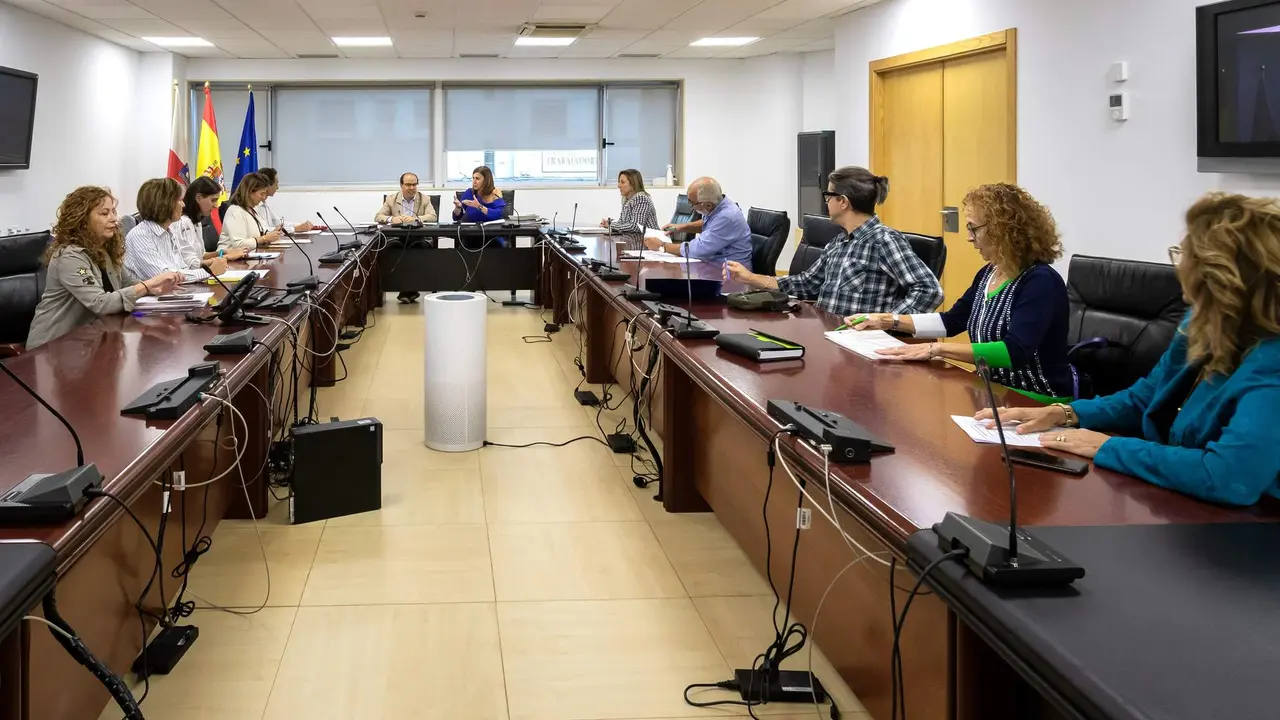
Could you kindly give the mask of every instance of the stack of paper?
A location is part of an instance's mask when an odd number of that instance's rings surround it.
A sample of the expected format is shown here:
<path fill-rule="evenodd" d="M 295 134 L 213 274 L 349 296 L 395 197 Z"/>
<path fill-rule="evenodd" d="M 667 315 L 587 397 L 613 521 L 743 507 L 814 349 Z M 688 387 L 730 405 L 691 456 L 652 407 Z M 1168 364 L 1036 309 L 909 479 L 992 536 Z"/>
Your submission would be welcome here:
<path fill-rule="evenodd" d="M 188 299 L 172 300 L 163 300 L 159 297 L 151 296 L 140 298 L 135 302 L 135 311 L 151 313 L 180 312 L 185 313 L 208 305 L 214 293 L 210 292 L 195 292 L 189 293 L 178 291 L 178 295 L 186 294 L 192 297 Z"/>
<path fill-rule="evenodd" d="M 644 252 L 642 259 L 643 262 L 674 263 L 674 264 L 695 263 L 702 262 L 697 259 L 686 259 L 686 258 L 659 251 Z M 627 260 L 641 260 L 641 255 L 638 251 L 629 250 L 622 252 L 622 259 Z"/>
<path fill-rule="evenodd" d="M 990 444 L 1000 444 L 999 435 L 994 425 L 988 426 L 989 421 L 984 421 L 975 420 L 972 416 L 952 415 L 953 421 L 965 431 L 974 442 Z M 1017 422 L 1003 423 L 1003 431 L 1006 444 L 1010 446 L 1033 447 L 1042 447 L 1040 437 L 1043 433 L 1031 433 L 1020 435 L 1016 433 Z M 1044 432 L 1052 433 L 1057 432 L 1062 428 L 1052 428 Z"/>
<path fill-rule="evenodd" d="M 272 260 L 280 257 L 281 253 L 277 252 L 250 252 L 247 256 L 248 259 L 261 260 Z"/>
<path fill-rule="evenodd" d="M 277 248 L 288 247 L 298 244 L 308 244 L 313 243 L 311 239 L 303 237 L 297 237 L 292 239 L 285 237 L 269 244 L 269 247 Z"/>
<path fill-rule="evenodd" d="M 824 333 L 827 339 L 865 358 L 872 360 L 884 360 L 885 358 L 876 352 L 881 349 L 903 346 L 903 342 L 881 330 L 867 330 L 861 331 L 849 329 L 838 331 L 832 331 Z"/>
<path fill-rule="evenodd" d="M 251 270 L 228 270 L 216 278 L 224 283 L 233 283 L 238 282 L 251 272 L 257 273 L 260 279 L 268 274 L 269 270 L 256 268 Z M 207 284 L 218 284 L 214 279 L 209 279 Z"/>

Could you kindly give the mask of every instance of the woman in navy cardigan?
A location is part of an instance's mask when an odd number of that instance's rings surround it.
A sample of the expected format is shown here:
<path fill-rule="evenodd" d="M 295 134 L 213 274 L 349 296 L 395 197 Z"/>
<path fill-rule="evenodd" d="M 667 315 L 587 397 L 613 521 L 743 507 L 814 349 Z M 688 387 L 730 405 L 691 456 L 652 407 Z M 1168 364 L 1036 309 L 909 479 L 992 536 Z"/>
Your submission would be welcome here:
<path fill-rule="evenodd" d="M 921 338 L 944 339 L 967 332 L 970 342 L 934 342 L 880 350 L 879 354 L 898 360 L 924 360 L 948 358 L 969 362 L 984 358 L 995 381 L 1045 403 L 1071 401 L 1079 396 L 1079 380 L 1068 360 L 1069 303 L 1065 283 L 1051 265 L 1063 252 L 1055 222 L 1050 212 L 1022 188 L 1007 183 L 982 185 L 968 193 L 964 200 L 968 238 L 987 264 L 980 268 L 970 286 L 951 308 L 941 313 L 899 315 L 880 313 L 847 317 L 844 322 L 858 330 L 879 329 L 904 331 Z"/>
<path fill-rule="evenodd" d="M 1082 428 L 1056 431 L 1040 436 L 1043 446 L 1094 458 L 1096 465 L 1132 475 L 1154 484 L 1212 502 L 1244 506 L 1256 504 L 1264 494 L 1280 498 L 1280 446 L 1276 435 L 1280 422 L 1280 204 L 1275 200 L 1211 193 L 1186 212 L 1187 234 L 1182 243 L 1169 249 L 1190 308 L 1172 344 L 1149 375 L 1126 390 L 1106 397 L 1033 409 L 1018 408 L 1001 411 L 1002 419 L 1022 421 L 1017 433 L 1038 432 L 1067 425 Z M 989 410 L 977 416 L 990 419 Z"/>

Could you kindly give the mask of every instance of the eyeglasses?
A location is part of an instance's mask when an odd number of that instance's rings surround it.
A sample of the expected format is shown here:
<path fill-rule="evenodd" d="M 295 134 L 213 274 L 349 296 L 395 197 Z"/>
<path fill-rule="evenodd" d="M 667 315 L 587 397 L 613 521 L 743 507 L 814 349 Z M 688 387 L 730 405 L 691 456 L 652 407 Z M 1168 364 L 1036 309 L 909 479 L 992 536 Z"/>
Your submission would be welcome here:
<path fill-rule="evenodd" d="M 825 201 L 837 198 L 843 197 L 842 193 L 834 192 L 823 191 L 822 196 Z"/>
<path fill-rule="evenodd" d="M 1179 265 L 1183 255 L 1183 248 L 1179 245 L 1178 245 L 1168 247 L 1168 254 L 1172 264 L 1175 265 Z"/>
<path fill-rule="evenodd" d="M 976 237 L 977 232 L 985 227 L 989 224 L 975 225 L 971 223 L 966 223 L 966 229 L 970 237 Z"/>

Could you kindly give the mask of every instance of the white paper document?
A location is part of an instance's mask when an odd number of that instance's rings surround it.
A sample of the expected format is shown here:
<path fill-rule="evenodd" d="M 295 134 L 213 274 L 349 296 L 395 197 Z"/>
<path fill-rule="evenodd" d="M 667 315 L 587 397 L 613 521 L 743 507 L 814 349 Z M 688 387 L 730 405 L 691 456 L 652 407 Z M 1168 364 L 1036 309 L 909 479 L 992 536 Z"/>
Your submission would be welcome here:
<path fill-rule="evenodd" d="M 680 264 L 702 262 L 697 259 L 686 259 L 686 258 L 659 251 L 645 252 L 642 259 L 644 263 L 650 262 Z M 627 260 L 640 260 L 641 258 L 639 251 L 628 250 L 622 252 L 622 259 Z"/>
<path fill-rule="evenodd" d="M 251 252 L 246 256 L 248 259 L 259 260 L 269 260 L 279 258 L 282 254 L 278 252 Z"/>
<path fill-rule="evenodd" d="M 291 246 L 295 244 L 309 244 L 313 242 L 311 239 L 302 237 L 297 237 L 293 239 L 283 238 L 271 243 L 269 246 L 274 248 Z"/>
<path fill-rule="evenodd" d="M 952 415 L 953 421 L 963 429 L 975 442 L 987 444 L 1000 444 L 999 435 L 997 430 L 994 426 L 988 427 L 988 421 L 982 420 L 975 420 L 972 416 Z M 1010 446 L 1027 447 L 1041 447 L 1040 436 L 1044 433 L 1039 433 L 1020 435 L 1015 432 L 1019 423 L 1003 423 L 1004 436 L 1006 444 Z M 1052 429 L 1046 432 L 1056 431 Z"/>
<path fill-rule="evenodd" d="M 228 270 L 217 277 L 225 283 L 238 282 L 251 272 L 257 273 L 260 279 L 268 274 L 269 270 L 256 268 L 251 270 Z M 215 284 L 214 280 L 211 279 L 207 281 L 211 284 Z"/>
<path fill-rule="evenodd" d="M 184 312 L 196 309 L 207 305 L 215 293 L 209 292 L 196 292 L 188 293 L 181 290 L 174 294 L 189 294 L 193 296 L 189 299 L 177 300 L 163 300 L 155 296 L 148 296 L 137 299 L 134 306 L 136 311 L 151 312 Z"/>
<path fill-rule="evenodd" d="M 882 330 L 867 330 L 861 331 L 849 329 L 848 330 L 832 331 L 824 333 L 827 339 L 867 359 L 881 361 L 887 359 L 876 352 L 880 349 L 898 347 L 906 344 Z"/>

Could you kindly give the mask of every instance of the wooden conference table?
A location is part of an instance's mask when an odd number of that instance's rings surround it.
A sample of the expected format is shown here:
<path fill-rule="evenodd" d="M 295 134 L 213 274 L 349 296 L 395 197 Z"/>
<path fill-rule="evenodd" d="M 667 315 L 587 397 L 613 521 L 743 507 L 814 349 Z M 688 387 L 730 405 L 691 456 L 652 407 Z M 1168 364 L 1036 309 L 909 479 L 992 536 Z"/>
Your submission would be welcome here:
<path fill-rule="evenodd" d="M 221 517 L 264 517 L 268 492 L 265 462 L 273 431 L 268 399 L 279 412 L 287 405 L 288 382 L 272 385 L 272 358 L 287 370 L 294 359 L 290 333 L 281 322 L 256 327 L 255 337 L 267 346 L 244 356 L 207 356 L 202 346 L 217 334 L 239 329 L 187 322 L 181 315 L 107 317 L 5 363 L 65 416 L 82 438 L 86 462 L 96 463 L 104 478 L 104 489 L 126 502 L 155 538 L 162 513 L 161 478 L 183 468 L 190 484 L 200 483 L 229 467 L 235 456 L 228 446 L 215 449 L 215 437 L 226 443 L 234 417 L 213 400 L 199 403 L 175 421 L 152 422 L 120 414 L 120 409 L 154 384 L 185 375 L 190 365 L 217 359 L 224 374 L 212 393 L 230 399 L 248 423 L 248 438 L 237 421 L 236 434 L 246 443 L 242 465 L 248 498 L 236 471 L 210 486 L 174 493 L 163 543 L 163 599 L 157 582 L 142 604 L 159 614 L 176 593 L 180 582 L 168 574 L 182 560 L 182 518 L 185 511 L 187 544 L 192 542 L 208 497 L 204 534 L 211 535 Z M 109 499 L 92 500 L 76 519 L 55 527 L 0 528 L 0 539 L 36 539 L 57 550 L 59 611 L 82 636 L 90 650 L 121 676 L 141 650 L 144 633 L 134 606 L 155 566 L 155 554 L 131 519 Z M 102 686 L 59 647 L 44 629 L 26 625 L 0 648 L 0 719 L 96 718 L 109 698 Z M 313 295 L 323 314 L 301 304 L 281 316 L 298 335 L 300 344 L 323 358 L 308 354 L 298 396 L 305 413 L 305 384 L 333 385 L 335 333 L 331 316 L 358 325 L 379 295 L 375 274 L 377 248 L 366 235 L 364 248 L 354 251 L 344 264 L 314 268 L 322 286 Z M 0 492 L 5 492 L 34 472 L 57 472 L 74 466 L 74 440 L 57 420 L 9 379 L 0 377 Z M 277 259 L 259 265 L 270 270 L 259 284 L 283 289 L 288 281 L 313 274 L 305 257 L 292 247 Z"/>
<path fill-rule="evenodd" d="M 949 419 L 952 414 L 971 414 L 986 406 L 982 384 L 973 373 L 944 363 L 880 363 L 868 361 L 826 340 L 823 333 L 840 325 L 840 319 L 805 305 L 796 314 L 740 312 L 719 303 L 695 303 L 691 311 L 723 332 L 744 332 L 752 327 L 806 346 L 804 360 L 760 365 L 718 349 L 714 341 L 682 341 L 660 332 L 650 316 L 636 321 L 638 339 L 651 332 L 661 352 L 653 420 L 661 440 L 664 508 L 672 512 L 712 510 L 763 575 L 765 552 L 762 506 L 768 479 L 766 445 L 780 425 L 765 413 L 768 399 L 784 399 L 843 414 L 896 447 L 895 453 L 875 457 L 869 464 L 832 466 L 830 490 L 842 528 L 870 551 L 895 559 L 898 586 L 909 588 L 913 580 L 902 566 L 908 537 L 955 511 L 993 522 L 1009 518 L 1007 478 L 998 447 L 975 444 Z M 891 636 L 889 568 L 865 560 L 850 568 L 834 587 L 815 628 L 814 614 L 821 595 L 856 555 L 833 526 L 815 515 L 813 526 L 801 535 L 792 610 L 874 717 L 889 717 Z M 1019 466 L 1019 521 L 1029 525 L 1116 525 L 1252 521 L 1280 519 L 1280 504 L 1270 501 L 1246 510 L 1211 506 L 1098 467 L 1082 478 Z M 913 717 L 954 718 L 966 701 L 966 688 L 1002 661 L 968 633 L 933 595 L 916 598 L 902 640 L 907 702 Z M 545 278 L 558 322 L 566 322 L 571 298 L 586 335 L 586 370 L 588 383 L 627 382 L 632 363 L 618 361 L 623 321 L 634 319 L 644 308 L 620 297 L 622 283 L 602 281 L 580 266 L 584 257 L 608 259 L 607 239 L 578 237 L 588 250 L 574 255 L 555 245 Z M 773 535 L 772 574 L 781 592 L 785 592 L 799 494 L 778 467 L 768 510 Z M 782 453 L 820 504 L 828 505 L 820 455 L 789 437 L 782 440 Z M 642 277 L 683 277 L 683 265 L 645 262 Z M 698 262 L 690 267 L 693 277 L 720 278 L 721 265 Z M 1025 397 L 998 387 L 1002 404 L 1029 405 Z M 618 264 L 636 280 L 636 262 Z M 907 593 L 898 591 L 894 602 L 900 610 Z M 730 284 L 725 292 L 744 289 Z"/>

